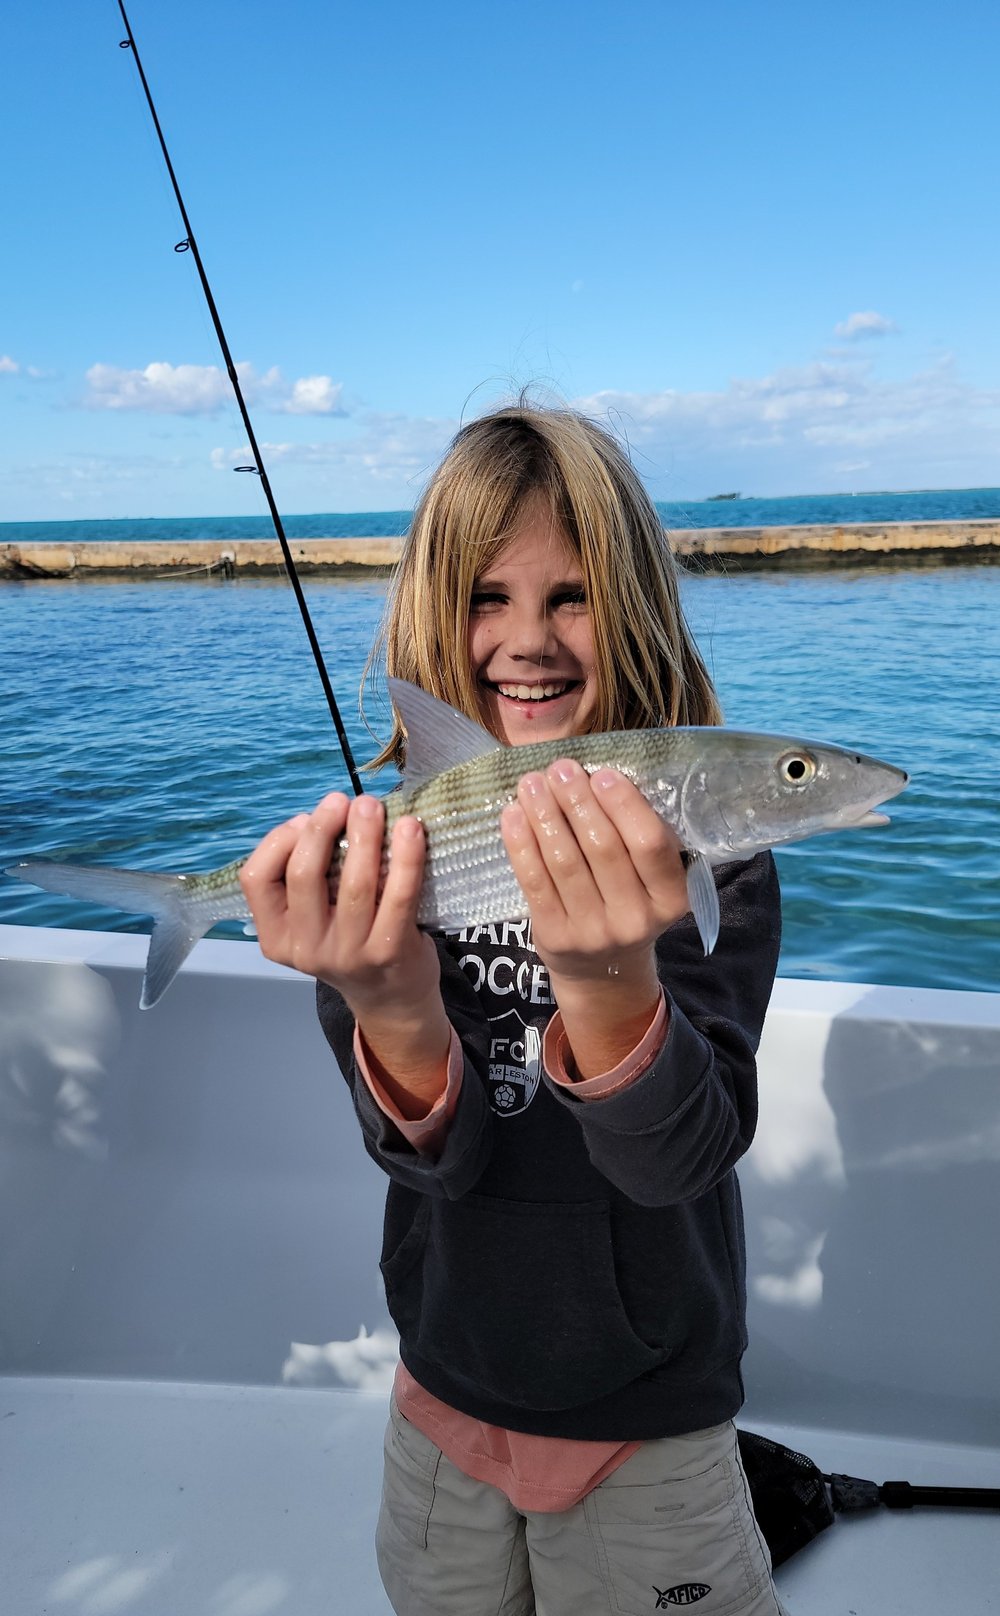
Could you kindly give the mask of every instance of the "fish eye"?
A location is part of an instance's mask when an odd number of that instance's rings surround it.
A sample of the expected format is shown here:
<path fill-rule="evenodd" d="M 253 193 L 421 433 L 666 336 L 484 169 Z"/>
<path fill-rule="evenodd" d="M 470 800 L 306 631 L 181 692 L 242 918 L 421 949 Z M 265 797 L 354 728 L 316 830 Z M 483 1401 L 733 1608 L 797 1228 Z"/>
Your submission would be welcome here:
<path fill-rule="evenodd" d="M 813 780 L 817 772 L 816 760 L 805 751 L 785 753 L 778 761 L 777 768 L 783 783 L 793 788 L 803 788 Z"/>

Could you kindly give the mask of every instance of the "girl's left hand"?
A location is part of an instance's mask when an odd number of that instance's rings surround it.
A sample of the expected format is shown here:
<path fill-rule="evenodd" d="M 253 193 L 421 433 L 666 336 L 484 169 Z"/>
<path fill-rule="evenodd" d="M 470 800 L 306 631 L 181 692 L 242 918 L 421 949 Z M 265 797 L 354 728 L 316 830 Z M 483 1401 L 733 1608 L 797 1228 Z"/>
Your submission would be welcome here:
<path fill-rule="evenodd" d="M 517 802 L 503 810 L 501 827 L 504 843 L 530 908 L 534 946 L 552 975 L 567 981 L 599 981 L 647 968 L 657 936 L 690 910 L 680 842 L 630 780 L 609 767 L 590 775 L 574 760 L 559 759 L 543 774 L 530 772 L 519 783 Z"/>

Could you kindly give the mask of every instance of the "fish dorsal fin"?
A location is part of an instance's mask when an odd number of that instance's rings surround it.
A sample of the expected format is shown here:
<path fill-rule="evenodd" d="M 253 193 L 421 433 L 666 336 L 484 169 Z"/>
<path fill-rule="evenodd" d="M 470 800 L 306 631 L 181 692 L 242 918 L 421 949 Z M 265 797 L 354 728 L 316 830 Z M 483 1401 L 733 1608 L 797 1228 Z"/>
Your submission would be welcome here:
<path fill-rule="evenodd" d="M 500 749 L 501 744 L 478 723 L 424 690 L 406 681 L 389 677 L 388 684 L 390 695 L 400 714 L 407 733 L 406 761 L 404 773 L 407 788 L 418 787 L 437 774 Z"/>

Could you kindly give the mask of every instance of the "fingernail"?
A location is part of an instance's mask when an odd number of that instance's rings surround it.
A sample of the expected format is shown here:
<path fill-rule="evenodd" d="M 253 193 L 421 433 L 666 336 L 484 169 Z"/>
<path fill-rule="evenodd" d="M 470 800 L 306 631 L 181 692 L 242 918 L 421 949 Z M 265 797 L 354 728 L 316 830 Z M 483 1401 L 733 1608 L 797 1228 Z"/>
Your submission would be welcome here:
<path fill-rule="evenodd" d="M 368 794 L 363 794 L 356 799 L 356 812 L 364 818 L 370 819 L 376 816 L 379 810 L 378 799 Z"/>
<path fill-rule="evenodd" d="M 612 769 L 605 767 L 598 770 L 591 776 L 592 784 L 600 790 L 609 790 L 618 784 L 621 777 Z"/>
<path fill-rule="evenodd" d="M 523 831 L 526 823 L 526 817 L 522 808 L 515 802 L 505 806 L 500 817 L 508 830 L 517 833 Z"/>
<path fill-rule="evenodd" d="M 572 759 L 566 758 L 557 760 L 551 764 L 547 772 L 550 777 L 562 783 L 568 783 L 575 778 L 582 772 L 579 765 Z"/>
<path fill-rule="evenodd" d="M 538 798 L 544 793 L 545 783 L 542 775 L 538 773 L 531 773 L 524 776 L 520 783 L 520 789 L 531 798 Z"/>
<path fill-rule="evenodd" d="M 398 821 L 397 828 L 400 837 L 407 840 L 414 840 L 420 833 L 422 827 L 420 821 L 412 816 L 405 816 Z"/>

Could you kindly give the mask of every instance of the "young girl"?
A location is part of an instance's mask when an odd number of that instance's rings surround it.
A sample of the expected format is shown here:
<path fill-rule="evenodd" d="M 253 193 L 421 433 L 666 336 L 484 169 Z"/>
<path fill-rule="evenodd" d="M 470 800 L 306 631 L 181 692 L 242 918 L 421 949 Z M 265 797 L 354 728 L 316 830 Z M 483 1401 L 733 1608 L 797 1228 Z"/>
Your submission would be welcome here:
<path fill-rule="evenodd" d="M 743 1226 L 734 1166 L 751 1141 L 756 1120 L 755 1053 L 777 961 L 779 897 L 770 854 L 717 869 L 722 921 L 717 949 L 707 959 L 688 909 L 680 844 L 624 775 L 563 760 L 525 776 L 502 818 L 502 837 L 530 908 L 530 919 L 430 937 L 414 924 L 425 856 L 422 826 L 411 816 L 394 826 L 388 875 L 379 891 L 384 809 L 377 797 L 335 795 L 269 834 L 246 865 L 243 882 L 265 954 L 317 977 L 319 1017 L 353 1094 L 367 1150 L 389 1177 L 382 1269 L 402 1348 L 391 1408 L 377 1549 L 383 1582 L 398 1616 L 594 1616 L 698 1603 L 705 1616 L 780 1613 L 735 1443 L 745 1307 Z M 658 517 L 621 448 L 596 425 L 569 411 L 505 408 L 461 430 L 416 511 L 384 628 L 388 669 L 463 711 L 508 745 L 621 728 L 719 722 L 718 702 L 682 617 L 674 569 Z M 345 828 L 350 844 L 333 904 L 326 875 Z M 399 719 L 379 760 L 405 765 L 406 737 Z"/>

